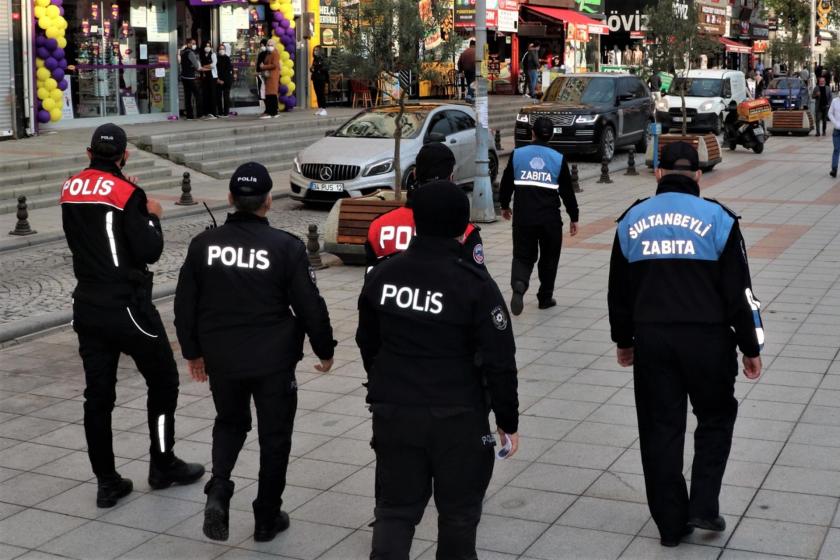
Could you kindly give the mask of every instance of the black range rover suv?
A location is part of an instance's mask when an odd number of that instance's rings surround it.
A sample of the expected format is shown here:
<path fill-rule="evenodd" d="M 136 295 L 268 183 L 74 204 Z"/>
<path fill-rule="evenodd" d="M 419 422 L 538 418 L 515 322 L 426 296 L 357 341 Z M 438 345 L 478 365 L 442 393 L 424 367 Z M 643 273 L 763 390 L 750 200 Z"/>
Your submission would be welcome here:
<path fill-rule="evenodd" d="M 554 135 L 549 145 L 564 153 L 598 154 L 599 158 L 611 160 L 617 147 L 635 144 L 636 152 L 644 154 L 647 146 L 647 126 L 653 122 L 654 106 L 649 89 L 636 75 L 601 73 L 567 74 L 554 80 L 539 103 L 521 108 L 516 118 L 515 137 L 516 148 L 531 143 L 531 126 L 537 117 L 546 116 L 555 124 Z"/>

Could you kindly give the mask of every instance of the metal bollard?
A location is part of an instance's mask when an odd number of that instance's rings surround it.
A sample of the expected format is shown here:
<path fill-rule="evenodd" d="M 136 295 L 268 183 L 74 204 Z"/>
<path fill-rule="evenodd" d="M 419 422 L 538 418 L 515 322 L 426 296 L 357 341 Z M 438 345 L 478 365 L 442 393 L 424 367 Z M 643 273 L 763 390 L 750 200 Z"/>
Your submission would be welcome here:
<path fill-rule="evenodd" d="M 495 148 L 498 152 L 502 149 L 501 142 L 501 135 L 500 130 L 496 129 L 494 137 Z"/>
<path fill-rule="evenodd" d="M 574 193 L 578 193 L 583 192 L 580 186 L 578 168 L 577 164 L 571 164 L 571 182 Z"/>
<path fill-rule="evenodd" d="M 637 176 L 638 174 L 635 165 L 635 147 L 631 146 L 628 156 L 628 166 L 625 175 L 630 176 Z"/>
<path fill-rule="evenodd" d="M 14 230 L 10 231 L 8 235 L 23 236 L 35 234 L 38 232 L 32 229 L 28 221 L 28 210 L 25 196 L 19 196 L 18 201 L 17 210 L 16 214 L 17 220 Z"/>
<path fill-rule="evenodd" d="M 320 253 L 320 246 L 318 228 L 316 224 L 309 224 L 308 229 L 306 247 L 311 269 L 320 270 L 326 268 L 322 261 Z"/>
<path fill-rule="evenodd" d="M 182 192 L 179 200 L 174 204 L 184 206 L 194 205 L 198 204 L 193 198 L 191 194 L 191 180 L 189 172 L 184 172 L 181 184 L 181 188 Z"/>
<path fill-rule="evenodd" d="M 606 157 L 602 159 L 601 168 L 601 174 L 599 179 L 596 183 L 604 183 L 609 184 L 613 182 L 610 177 L 609 172 L 609 161 Z"/>

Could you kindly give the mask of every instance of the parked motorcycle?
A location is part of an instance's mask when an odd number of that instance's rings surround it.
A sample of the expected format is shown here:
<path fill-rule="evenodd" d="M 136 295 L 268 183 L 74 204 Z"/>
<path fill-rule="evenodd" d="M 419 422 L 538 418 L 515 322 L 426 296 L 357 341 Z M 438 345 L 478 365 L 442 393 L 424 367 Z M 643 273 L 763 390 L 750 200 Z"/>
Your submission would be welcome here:
<path fill-rule="evenodd" d="M 734 100 L 730 104 L 728 113 L 724 122 L 724 130 L 723 143 L 734 151 L 739 144 L 757 154 L 762 154 L 767 135 L 763 121 L 770 113 L 770 104 L 765 98 L 757 100 L 748 100 L 738 105 Z"/>

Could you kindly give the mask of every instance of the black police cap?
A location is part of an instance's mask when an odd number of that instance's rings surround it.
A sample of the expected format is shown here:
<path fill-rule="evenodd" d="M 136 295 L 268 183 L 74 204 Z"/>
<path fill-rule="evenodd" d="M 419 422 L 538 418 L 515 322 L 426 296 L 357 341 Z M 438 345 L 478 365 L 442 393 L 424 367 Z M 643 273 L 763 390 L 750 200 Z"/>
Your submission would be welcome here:
<path fill-rule="evenodd" d="M 659 166 L 664 169 L 669 170 L 696 171 L 699 170 L 699 158 L 697 150 L 692 146 L 685 142 L 680 141 L 671 143 L 664 147 L 661 154 Z"/>
<path fill-rule="evenodd" d="M 469 200 L 463 190 L 450 181 L 435 181 L 425 185 L 415 192 L 412 205 L 417 234 L 419 236 L 455 238 L 463 234 L 469 222 L 470 206 Z"/>
<path fill-rule="evenodd" d="M 112 123 L 100 125 L 93 133 L 90 144 L 90 150 L 96 156 L 108 158 L 113 158 L 124 153 L 127 146 L 127 136 L 122 128 Z"/>
<path fill-rule="evenodd" d="M 439 142 L 430 142 L 422 147 L 416 158 L 416 176 L 418 183 L 424 183 L 435 180 L 448 180 L 452 174 L 456 163 L 454 153 L 445 145 Z"/>
<path fill-rule="evenodd" d="M 230 178 L 229 187 L 230 192 L 235 196 L 252 196 L 263 195 L 269 192 L 273 186 L 273 182 L 267 169 L 262 165 L 256 162 L 248 162 L 239 166 Z"/>
<path fill-rule="evenodd" d="M 553 136 L 554 130 L 554 123 L 547 117 L 539 117 L 534 121 L 532 128 L 538 139 L 549 140 Z"/>

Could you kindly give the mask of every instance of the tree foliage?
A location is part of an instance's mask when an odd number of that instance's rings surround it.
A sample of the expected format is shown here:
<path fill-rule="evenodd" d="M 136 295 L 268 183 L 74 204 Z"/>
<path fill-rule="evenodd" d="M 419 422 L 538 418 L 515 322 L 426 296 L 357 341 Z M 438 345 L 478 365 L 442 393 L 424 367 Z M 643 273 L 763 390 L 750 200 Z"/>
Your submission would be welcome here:
<path fill-rule="evenodd" d="M 423 74 L 422 62 L 433 56 L 425 51 L 423 45 L 425 38 L 440 32 L 450 15 L 450 4 L 443 0 L 362 0 L 354 4 L 346 3 L 341 9 L 342 33 L 341 44 L 331 61 L 332 69 L 354 79 L 399 83 L 399 95 L 396 101 L 400 107 L 396 125 L 394 160 L 395 178 L 394 190 L 399 200 L 403 181 L 399 154 L 405 102 L 410 85 L 404 78 L 409 75 L 417 78 Z M 440 58 L 450 56 L 449 51 L 455 48 L 454 33 L 450 33 L 448 40 L 442 42 L 437 54 Z"/>

